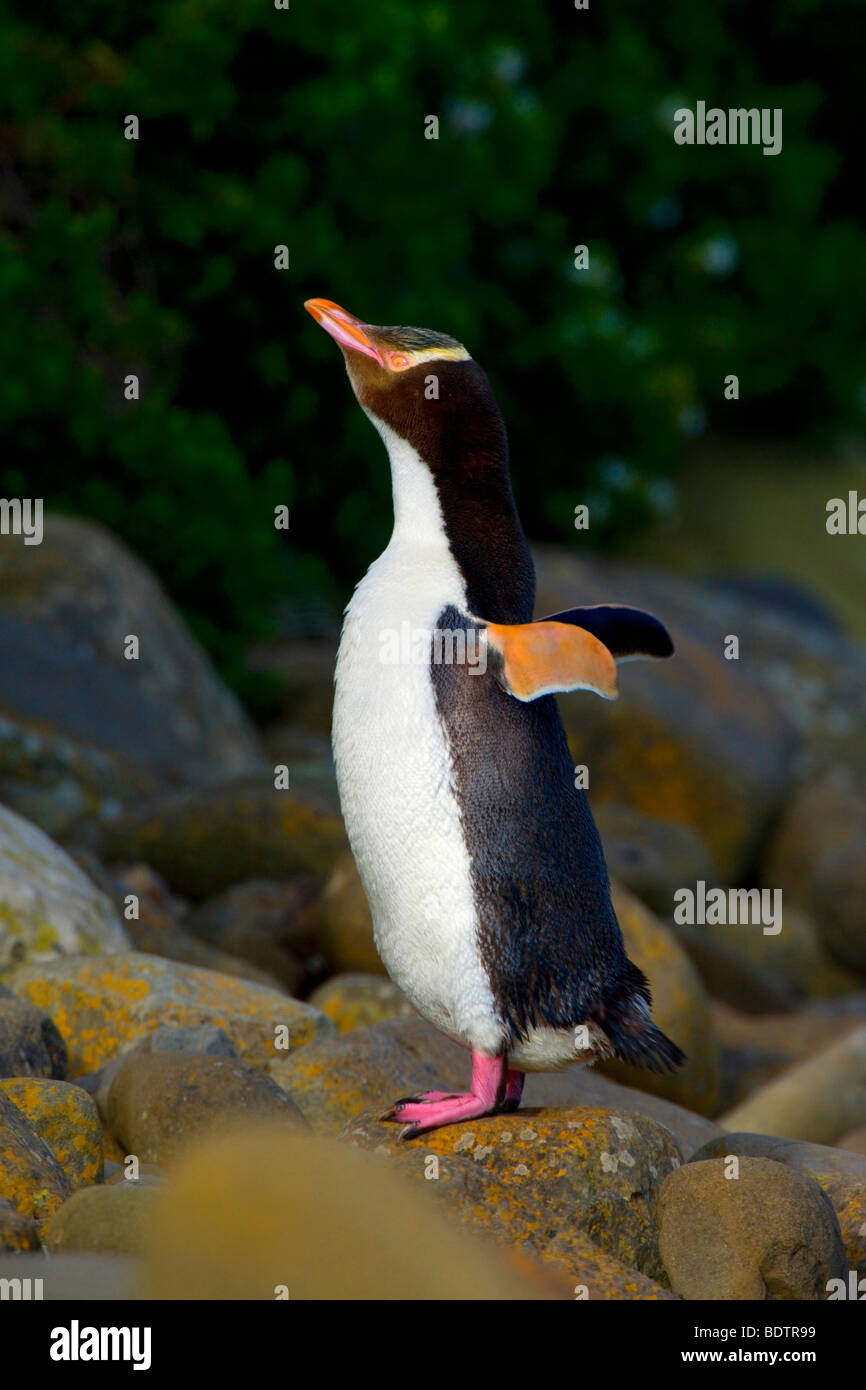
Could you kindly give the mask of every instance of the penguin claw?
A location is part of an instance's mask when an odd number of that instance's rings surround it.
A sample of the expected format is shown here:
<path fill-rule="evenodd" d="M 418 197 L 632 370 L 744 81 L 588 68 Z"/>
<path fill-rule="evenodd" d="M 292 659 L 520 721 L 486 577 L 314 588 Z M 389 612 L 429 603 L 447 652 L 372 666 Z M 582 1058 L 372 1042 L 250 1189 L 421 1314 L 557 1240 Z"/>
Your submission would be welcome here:
<path fill-rule="evenodd" d="M 413 1123 L 406 1126 L 402 1129 L 397 1137 L 398 1144 L 407 1141 L 415 1136 L 421 1128 L 417 1123 Z"/>
<path fill-rule="evenodd" d="M 391 1121 L 399 1119 L 399 1110 L 405 1105 L 410 1104 L 421 1103 L 421 1097 L 417 1096 L 410 1096 L 401 1098 L 396 1101 L 384 1112 L 378 1117 L 381 1122 L 387 1121 Z"/>

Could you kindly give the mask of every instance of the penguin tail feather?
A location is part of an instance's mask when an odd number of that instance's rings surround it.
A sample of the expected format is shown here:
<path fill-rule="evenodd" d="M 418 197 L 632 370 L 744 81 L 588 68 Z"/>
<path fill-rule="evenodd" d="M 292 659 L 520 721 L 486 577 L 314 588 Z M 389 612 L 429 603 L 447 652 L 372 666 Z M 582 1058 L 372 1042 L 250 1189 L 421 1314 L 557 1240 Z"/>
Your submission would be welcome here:
<path fill-rule="evenodd" d="M 603 1014 L 598 1020 L 610 1042 L 614 1055 L 622 1061 L 657 1072 L 673 1071 L 684 1064 L 687 1055 L 651 1021 L 651 997 L 648 981 L 643 973 L 630 962 L 625 982 L 606 999 Z"/>
<path fill-rule="evenodd" d="M 613 1047 L 615 1056 L 625 1062 L 656 1072 L 674 1071 L 685 1063 L 686 1057 L 682 1050 L 653 1023 L 647 1024 L 639 1033 L 629 1034 L 608 1022 L 606 1031 Z"/>

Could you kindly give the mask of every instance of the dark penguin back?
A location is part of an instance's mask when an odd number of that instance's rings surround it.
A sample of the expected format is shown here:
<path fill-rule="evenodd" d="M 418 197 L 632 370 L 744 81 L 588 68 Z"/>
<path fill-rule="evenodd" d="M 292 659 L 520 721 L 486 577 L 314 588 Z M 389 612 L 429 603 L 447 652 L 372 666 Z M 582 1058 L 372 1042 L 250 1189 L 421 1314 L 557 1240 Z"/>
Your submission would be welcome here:
<path fill-rule="evenodd" d="M 479 921 L 478 947 L 501 1017 L 512 1038 L 524 1037 L 531 1026 L 572 1027 L 592 1017 L 603 1022 L 608 1001 L 634 987 L 640 977 L 627 958 L 609 894 L 609 884 L 602 848 L 585 793 L 576 787 L 574 767 L 554 696 L 523 704 L 502 690 L 491 669 L 474 676 L 466 663 L 431 666 L 438 711 L 449 742 Z M 454 630 L 473 626 L 451 606 L 440 615 L 439 628 Z"/>

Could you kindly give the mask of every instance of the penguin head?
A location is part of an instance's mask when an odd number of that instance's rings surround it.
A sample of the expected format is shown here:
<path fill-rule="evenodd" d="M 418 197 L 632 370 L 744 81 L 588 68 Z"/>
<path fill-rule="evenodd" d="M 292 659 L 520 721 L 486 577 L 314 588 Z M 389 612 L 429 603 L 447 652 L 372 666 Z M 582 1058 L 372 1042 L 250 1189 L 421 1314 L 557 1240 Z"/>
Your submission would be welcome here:
<path fill-rule="evenodd" d="M 473 448 L 478 456 L 489 455 L 500 463 L 507 452 L 505 430 L 486 375 L 461 343 L 445 334 L 414 327 L 387 327 L 368 324 L 325 298 L 305 301 L 305 308 L 341 347 L 354 394 L 381 434 L 383 425 L 410 443 L 435 474 L 452 470 Z"/>

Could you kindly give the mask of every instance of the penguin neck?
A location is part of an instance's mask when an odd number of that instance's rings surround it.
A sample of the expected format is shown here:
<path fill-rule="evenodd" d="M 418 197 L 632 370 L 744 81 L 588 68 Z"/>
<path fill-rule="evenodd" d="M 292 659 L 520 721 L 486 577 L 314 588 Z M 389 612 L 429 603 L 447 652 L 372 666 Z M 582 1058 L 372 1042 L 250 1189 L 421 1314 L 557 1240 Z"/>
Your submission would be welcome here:
<path fill-rule="evenodd" d="M 458 475 L 423 459 L 414 445 L 369 411 L 367 413 L 386 444 L 391 466 L 394 522 L 390 546 L 414 551 L 419 565 L 425 564 L 425 556 L 440 558 L 446 553 L 457 568 L 464 588 L 468 612 L 492 622 L 527 623 L 532 617 L 535 584 L 534 569 L 513 499 L 508 472 L 507 453 L 495 460 L 486 449 L 484 459 L 475 459 L 470 449 L 465 452 Z"/>

